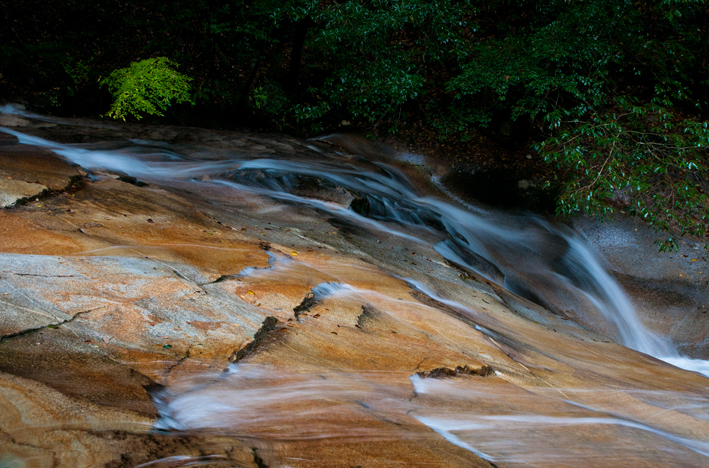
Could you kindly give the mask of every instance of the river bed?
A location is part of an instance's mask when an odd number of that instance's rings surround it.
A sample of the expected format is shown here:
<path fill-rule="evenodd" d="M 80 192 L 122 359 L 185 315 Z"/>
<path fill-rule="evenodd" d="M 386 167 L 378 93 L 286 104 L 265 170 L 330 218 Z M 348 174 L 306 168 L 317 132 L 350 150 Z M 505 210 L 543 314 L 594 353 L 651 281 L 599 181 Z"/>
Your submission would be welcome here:
<path fill-rule="evenodd" d="M 417 169 L 387 157 L 368 158 L 327 146 L 328 136 L 313 142 L 255 136 L 247 143 L 180 143 L 137 136 L 87 144 L 64 144 L 24 131 L 1 129 L 24 145 L 50 152 L 84 171 L 85 187 L 62 213 L 87 211 L 82 224 L 72 217 L 76 247 L 64 253 L 50 247 L 28 256 L 29 246 L 3 256 L 2 279 L 17 300 L 13 306 L 41 310 L 55 318 L 82 301 L 96 305 L 85 321 L 74 316 L 35 333 L 72 333 L 67 338 L 102 350 L 104 357 L 152 380 L 146 392 L 156 410 L 148 433 L 200 439 L 201 455 L 162 453 L 133 466 L 177 466 L 226 462 L 223 439 L 240 441 L 247 466 L 399 466 L 403 463 L 454 466 L 705 466 L 709 453 L 709 364 L 681 354 L 670 340 L 645 325 L 598 253 L 572 229 L 527 213 L 505 213 L 462 201 L 411 176 Z M 46 296 L 18 265 L 39 267 L 57 259 L 44 288 L 48 293 L 71 296 L 63 304 Z M 18 455 L 0 460 L 8 466 L 69 466 L 60 457 L 49 465 Z M 35 201 L 9 214 L 37 220 L 43 202 Z M 137 209 L 147 221 L 139 228 L 114 213 Z M 157 214 L 159 199 L 186 210 L 182 221 L 171 220 L 170 207 Z M 207 229 L 196 225 L 188 203 L 194 203 L 194 213 L 218 223 Z M 109 312 L 120 296 L 135 311 L 130 314 Z M 164 299 L 168 287 L 196 290 L 177 299 Z M 7 364 L 2 371 L 28 378 L 36 375 Z M 114 272 L 124 284 L 119 288 L 99 279 Z M 231 314 L 232 319 L 199 319 L 205 312 Z M 80 390 L 45 381 L 76 399 Z M 92 276 L 98 281 L 77 288 L 74 281 Z M 9 360 L 18 348 L 0 347 Z M 103 396 L 91 404 L 116 406 Z M 174 336 L 188 324 L 193 335 Z M 105 194 L 87 197 L 105 184 Z M 133 183 L 115 186 L 118 176 Z"/>

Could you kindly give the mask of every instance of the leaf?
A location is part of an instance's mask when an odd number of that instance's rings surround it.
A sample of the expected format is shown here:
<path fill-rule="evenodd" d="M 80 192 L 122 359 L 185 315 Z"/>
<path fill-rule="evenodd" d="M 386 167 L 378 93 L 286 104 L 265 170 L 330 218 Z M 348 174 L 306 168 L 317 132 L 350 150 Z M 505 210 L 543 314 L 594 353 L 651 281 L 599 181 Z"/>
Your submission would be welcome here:
<path fill-rule="evenodd" d="M 162 111 L 166 109 L 173 100 L 178 103 L 193 103 L 189 93 L 191 78 L 173 70 L 178 64 L 164 57 L 159 57 L 131 63 L 129 67 L 113 71 L 108 77 L 100 81 L 101 86 L 107 85 L 115 99 L 110 109 L 106 115 L 115 119 L 125 120 L 126 116 L 131 115 L 138 119 L 142 118 L 143 114 L 163 116 Z"/>

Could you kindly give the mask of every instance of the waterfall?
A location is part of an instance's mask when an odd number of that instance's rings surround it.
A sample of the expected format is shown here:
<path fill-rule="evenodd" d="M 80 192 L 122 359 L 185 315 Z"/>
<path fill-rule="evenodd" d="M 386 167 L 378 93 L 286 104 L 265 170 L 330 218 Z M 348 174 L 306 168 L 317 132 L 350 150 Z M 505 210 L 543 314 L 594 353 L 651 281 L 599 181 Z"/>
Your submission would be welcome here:
<path fill-rule="evenodd" d="M 606 323 L 608 329 L 621 344 L 685 369 L 709 375 L 709 361 L 695 360 L 680 355 L 669 340 L 659 336 L 643 325 L 624 291 L 606 270 L 597 256 L 586 242 L 569 228 L 556 226 L 535 214 L 514 215 L 480 209 L 471 205 L 446 201 L 419 193 L 403 173 L 387 164 L 359 159 L 349 159 L 328 155 L 316 161 L 234 158 L 217 161 L 197 161 L 184 158 L 164 144 L 157 145 L 135 140 L 129 146 L 116 150 L 90 150 L 77 145 L 63 145 L 1 127 L 3 132 L 15 135 L 21 143 L 43 147 L 89 170 L 98 168 L 121 172 L 144 180 L 160 182 L 189 180 L 193 183 L 215 184 L 287 202 L 308 206 L 360 226 L 429 245 L 432 237 L 437 239 L 434 249 L 452 263 L 474 271 L 514 293 L 532 300 L 558 313 L 570 308 L 580 311 L 590 303 Z M 321 200 L 302 193 L 300 186 L 315 181 L 317 185 L 341 188 L 356 200 L 349 205 Z M 199 179 L 208 174 L 208 180 Z"/>

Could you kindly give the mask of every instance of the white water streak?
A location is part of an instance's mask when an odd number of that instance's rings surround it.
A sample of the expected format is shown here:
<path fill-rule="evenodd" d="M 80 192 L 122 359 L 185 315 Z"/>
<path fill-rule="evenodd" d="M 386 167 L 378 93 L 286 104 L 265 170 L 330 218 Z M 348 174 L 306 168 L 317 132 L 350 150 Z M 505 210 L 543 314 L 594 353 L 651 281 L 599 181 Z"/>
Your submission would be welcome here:
<path fill-rule="evenodd" d="M 363 216 L 339 204 L 301 196 L 290 193 L 288 183 L 273 179 L 264 187 L 243 184 L 227 180 L 208 181 L 239 191 L 307 206 L 383 233 L 421 244 L 429 242 L 415 234 L 417 230 L 431 234 L 436 232 L 425 219 L 432 219 L 444 226 L 448 239 L 434 248 L 449 261 L 467 266 L 495 282 L 497 273 L 490 270 L 489 265 L 493 265 L 505 276 L 505 284 L 515 292 L 519 282 L 535 286 L 535 294 L 551 304 L 560 301 L 553 290 L 563 285 L 571 295 L 587 298 L 615 329 L 622 344 L 670 363 L 709 376 L 709 362 L 691 359 L 678 353 L 670 341 L 657 335 L 642 324 L 629 300 L 618 284 L 605 270 L 590 247 L 571 230 L 558 229 L 539 217 L 513 217 L 463 209 L 431 197 L 421 197 L 398 169 L 376 162 L 381 172 L 365 171 L 346 162 L 335 163 L 292 161 L 269 159 L 210 161 L 195 161 L 181 160 L 166 148 L 145 153 L 145 147 L 106 151 L 85 149 L 74 145 L 63 145 L 1 127 L 4 132 L 15 135 L 21 143 L 46 148 L 87 169 L 106 169 L 149 180 L 177 180 L 233 170 L 246 171 L 256 170 L 281 174 L 296 174 L 327 179 L 337 185 L 359 193 L 366 193 L 375 206 L 373 215 Z M 557 270 L 559 262 L 567 267 L 562 271 Z M 406 233 L 395 224 L 406 226 Z"/>

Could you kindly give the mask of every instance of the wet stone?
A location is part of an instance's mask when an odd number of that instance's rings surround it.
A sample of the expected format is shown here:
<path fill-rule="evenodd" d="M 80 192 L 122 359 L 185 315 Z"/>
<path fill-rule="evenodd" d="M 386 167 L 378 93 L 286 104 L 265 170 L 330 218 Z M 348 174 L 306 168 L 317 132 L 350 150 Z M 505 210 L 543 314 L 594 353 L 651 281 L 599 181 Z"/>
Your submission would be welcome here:
<path fill-rule="evenodd" d="M 597 314 L 586 279 L 600 275 L 578 262 L 596 258 L 575 235 L 536 218 L 499 213 L 486 217 L 436 198 L 405 177 L 390 153 L 360 140 L 344 157 L 319 144 L 285 137 L 206 130 L 72 120 L 72 124 L 31 128 L 35 135 L 84 146 L 63 146 L 35 140 L 41 147 L 10 145 L 0 146 L 0 169 L 6 177 L 48 188 L 42 200 L 0 212 L 0 444 L 0 462 L 75 467 L 112 466 L 295 466 L 299 467 L 408 466 L 483 467 L 528 464 L 552 467 L 582 466 L 704 466 L 709 421 L 706 378 L 612 342 L 597 323 L 595 332 L 567 318 Z M 73 174 L 94 175 L 69 191 L 61 190 Z M 82 169 L 53 156 L 49 148 L 58 148 Z M 372 156 L 377 165 L 350 154 Z"/>
<path fill-rule="evenodd" d="M 12 135 L 2 132 L 0 132 L 0 146 L 13 145 L 17 144 L 19 140 L 16 136 Z"/>

